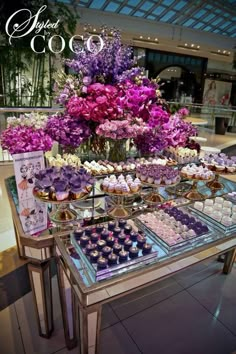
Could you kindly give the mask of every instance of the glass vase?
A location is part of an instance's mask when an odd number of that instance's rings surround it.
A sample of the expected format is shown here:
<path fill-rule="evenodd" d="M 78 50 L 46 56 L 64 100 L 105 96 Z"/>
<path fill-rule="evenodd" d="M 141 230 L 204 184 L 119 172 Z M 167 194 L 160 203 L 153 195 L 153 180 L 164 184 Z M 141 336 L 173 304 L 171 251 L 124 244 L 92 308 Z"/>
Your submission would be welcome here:
<path fill-rule="evenodd" d="M 108 160 L 112 162 L 118 162 L 125 161 L 126 159 L 127 154 L 126 145 L 126 139 L 122 139 L 120 140 L 109 140 L 109 153 Z"/>

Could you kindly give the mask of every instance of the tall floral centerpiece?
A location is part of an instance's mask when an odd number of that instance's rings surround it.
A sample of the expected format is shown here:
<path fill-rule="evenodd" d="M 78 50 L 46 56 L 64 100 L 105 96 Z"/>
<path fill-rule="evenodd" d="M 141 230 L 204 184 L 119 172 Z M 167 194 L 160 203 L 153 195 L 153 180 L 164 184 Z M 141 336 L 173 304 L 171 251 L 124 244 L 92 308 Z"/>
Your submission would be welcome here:
<path fill-rule="evenodd" d="M 113 161 L 118 161 L 124 158 L 125 146 L 126 139 L 131 139 L 141 152 L 151 153 L 162 150 L 171 143 L 176 143 L 177 130 L 180 125 L 179 118 L 181 114 L 172 117 L 166 110 L 163 104 L 159 87 L 158 80 L 150 80 L 144 76 L 142 68 L 136 66 L 131 47 L 122 44 L 120 32 L 116 30 L 112 30 L 112 37 L 108 37 L 108 29 L 103 27 L 101 35 L 105 46 L 98 52 L 95 44 L 92 52 L 85 47 L 84 51 L 79 51 L 73 60 L 67 60 L 66 64 L 74 71 L 74 76 L 61 77 L 57 86 L 59 92 L 56 100 L 65 107 L 65 112 L 61 115 L 57 114 L 49 118 L 46 129 L 53 139 L 64 145 L 78 145 L 90 138 L 94 143 L 91 147 L 95 152 L 109 146 L 109 158 Z M 64 120 L 66 131 L 62 131 Z M 68 134 L 66 140 L 64 134 Z M 181 136 L 180 140 L 185 138 Z"/>

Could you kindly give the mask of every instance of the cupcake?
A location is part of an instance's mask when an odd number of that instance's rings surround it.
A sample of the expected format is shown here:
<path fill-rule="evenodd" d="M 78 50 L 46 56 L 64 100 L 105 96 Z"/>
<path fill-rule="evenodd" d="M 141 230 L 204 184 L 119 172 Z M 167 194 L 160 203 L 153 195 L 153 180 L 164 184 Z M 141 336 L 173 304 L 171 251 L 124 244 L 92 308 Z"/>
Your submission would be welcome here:
<path fill-rule="evenodd" d="M 128 253 L 129 254 L 127 251 L 123 251 L 123 250 L 119 252 L 119 262 L 121 263 L 127 261 L 128 257 Z"/>
<path fill-rule="evenodd" d="M 115 243 L 113 246 L 113 253 L 118 254 L 119 254 L 119 253 L 122 249 L 122 247 L 119 243 Z"/>
<path fill-rule="evenodd" d="M 130 247 L 132 247 L 132 243 L 133 244 L 131 240 L 130 239 L 126 239 L 124 242 L 124 249 L 125 251 L 129 251 Z"/>
<path fill-rule="evenodd" d="M 53 186 L 55 190 L 55 194 L 56 198 L 58 201 L 62 201 L 68 198 L 69 194 L 68 188 L 68 184 L 66 180 L 62 179 L 59 180 L 54 182 L 53 185 Z"/>
<path fill-rule="evenodd" d="M 108 257 L 108 255 L 112 252 L 112 248 L 108 246 L 104 246 L 106 247 L 103 247 L 102 252 L 103 257 Z"/>
<path fill-rule="evenodd" d="M 131 259 L 136 258 L 138 257 L 139 249 L 136 247 L 131 247 L 129 250 L 129 256 Z"/>
<path fill-rule="evenodd" d="M 107 268 L 108 261 L 107 259 L 103 257 L 99 257 L 97 260 L 97 268 L 99 269 L 103 269 Z"/>
<path fill-rule="evenodd" d="M 113 265 L 117 264 L 118 258 L 118 256 L 116 254 L 112 253 L 108 255 L 108 263 L 109 265 Z"/>
<path fill-rule="evenodd" d="M 97 248 L 100 252 L 106 245 L 106 241 L 104 240 L 98 240 L 97 243 Z"/>

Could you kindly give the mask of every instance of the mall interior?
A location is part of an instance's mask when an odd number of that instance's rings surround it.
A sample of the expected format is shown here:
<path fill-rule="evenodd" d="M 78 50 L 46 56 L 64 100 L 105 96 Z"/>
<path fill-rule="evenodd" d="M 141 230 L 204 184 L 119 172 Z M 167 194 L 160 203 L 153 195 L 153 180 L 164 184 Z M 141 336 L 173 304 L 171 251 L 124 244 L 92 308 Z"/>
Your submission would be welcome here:
<path fill-rule="evenodd" d="M 68 9 L 66 28 L 73 27 L 76 45 L 80 48 L 87 32 L 97 44 L 106 32 L 105 47 L 120 30 L 122 46 L 112 44 L 103 57 L 102 51 L 92 57 L 88 51 L 78 59 L 72 51 L 64 54 L 71 64 L 59 53 L 36 54 L 32 60 L 28 59 L 31 48 L 14 48 L 8 43 L 0 47 L 0 134 L 13 129 L 7 140 L 0 136 L 0 354 L 7 354 L 236 354 L 236 211 L 236 0 L 68 0 L 29 2 L 22 0 L 23 5 L 32 7 L 32 15 L 45 3 L 54 13 L 54 20 Z M 89 70 L 98 70 L 100 56 L 105 58 L 102 69 L 112 77 L 119 65 L 131 69 L 125 61 L 131 59 L 120 54 L 127 45 L 137 60 L 135 66 L 143 68 L 135 83 L 101 79 L 101 75 L 96 75 L 94 95 L 98 104 L 121 87 L 125 95 L 117 101 L 121 105 L 132 92 L 134 101 L 142 100 L 143 95 L 156 93 L 159 107 L 163 107 L 164 125 L 148 131 L 143 128 L 141 137 L 134 133 L 119 146 L 110 142 L 120 130 L 112 132 L 114 136 L 103 134 L 110 139 L 98 141 L 108 147 L 109 153 L 94 149 L 93 143 L 72 145 L 60 143 L 64 137 L 70 142 L 85 133 L 85 125 L 90 132 L 98 123 L 99 118 L 89 121 L 94 102 L 90 99 L 91 108 L 84 123 L 78 118 L 83 133 L 74 125 L 68 136 L 68 121 L 78 108 L 62 101 L 70 91 L 74 93 L 69 99 L 85 100 L 92 88 L 86 82 Z M 36 154 L 43 149 L 20 150 L 16 127 L 35 130 L 40 119 L 45 121 L 49 116 L 60 117 L 62 124 L 55 134 L 51 124 L 52 146 L 49 153 Z M 162 140 L 172 140 L 173 145 L 163 142 L 164 147 L 147 154 L 134 147 L 139 137 L 144 146 L 158 134 L 158 128 L 163 133 Z M 60 188 L 73 169 L 78 184 L 87 183 L 79 193 L 70 181 L 70 191 Z M 31 175 L 22 168 L 31 161 L 47 166 L 48 179 L 42 170 Z M 184 134 L 189 131 L 185 146 L 175 144 L 175 139 L 181 139 L 180 125 Z M 112 100 L 106 107 L 101 105 L 100 117 L 104 110 L 113 114 L 116 109 Z M 10 3 L 0 11 L 6 11 L 6 20 L 17 8 Z M 147 90 L 137 97 L 134 93 L 141 81 Z M 129 123 L 131 102 L 122 112 Z M 147 104 L 149 115 L 154 104 L 151 97 Z M 63 92 L 59 99 L 55 99 L 55 89 Z M 56 176 L 53 185 L 41 186 Z M 61 193 L 67 197 L 57 197 L 56 183 Z M 171 127 L 171 116 L 180 123 Z M 136 114 L 146 128 L 148 121 Z M 19 168 L 25 151 L 24 166 Z M 106 124 L 103 120 L 96 133 Z M 30 140 L 33 146 L 38 135 Z M 62 4 L 64 10 L 54 10 Z M 44 35 L 54 31 L 45 29 Z M 101 93 L 101 85 L 108 87 Z M 37 39 L 42 46 L 42 36 Z M 75 64 L 81 68 L 76 73 Z M 115 188 L 115 183 L 124 186 Z M 31 195 L 27 195 L 28 184 Z M 180 116 L 185 107 L 187 112 Z"/>

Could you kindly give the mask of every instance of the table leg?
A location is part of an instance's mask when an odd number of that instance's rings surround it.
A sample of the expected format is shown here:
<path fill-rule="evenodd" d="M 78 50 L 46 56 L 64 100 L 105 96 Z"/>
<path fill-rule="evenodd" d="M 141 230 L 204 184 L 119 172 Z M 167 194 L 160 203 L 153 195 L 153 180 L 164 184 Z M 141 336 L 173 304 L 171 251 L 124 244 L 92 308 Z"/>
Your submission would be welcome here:
<path fill-rule="evenodd" d="M 42 263 L 28 263 L 28 269 L 34 301 L 37 319 L 39 331 L 39 335 L 46 338 L 50 337 L 53 331 L 53 317 L 52 296 L 51 279 L 50 260 Z"/>
<path fill-rule="evenodd" d="M 68 349 L 72 349 L 77 345 L 76 324 L 79 321 L 76 317 L 76 305 L 75 296 L 72 290 L 71 285 L 65 272 L 59 260 L 57 262 L 57 269 L 58 283 L 61 306 L 63 323 L 65 338 L 66 345 Z"/>
<path fill-rule="evenodd" d="M 235 260 L 236 254 L 236 248 L 235 248 L 230 251 L 228 251 L 225 255 L 224 265 L 223 269 L 223 273 L 225 274 L 229 274 L 231 272 L 233 264 Z"/>
<path fill-rule="evenodd" d="M 90 308 L 79 308 L 79 321 L 80 343 L 80 354 L 98 354 L 99 344 L 100 331 L 101 321 L 101 316 L 102 306 L 98 304 L 96 307 Z"/>

